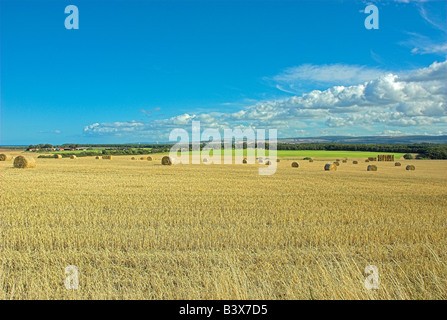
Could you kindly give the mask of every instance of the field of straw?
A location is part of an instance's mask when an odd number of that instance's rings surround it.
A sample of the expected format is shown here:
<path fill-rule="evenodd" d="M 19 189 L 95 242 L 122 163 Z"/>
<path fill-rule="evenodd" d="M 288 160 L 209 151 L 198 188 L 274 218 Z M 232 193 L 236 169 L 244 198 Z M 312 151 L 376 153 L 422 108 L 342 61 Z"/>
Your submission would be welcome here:
<path fill-rule="evenodd" d="M 447 161 L 417 161 L 399 160 L 403 165 L 397 168 L 393 162 L 374 162 L 378 170 L 369 172 L 363 158 L 356 166 L 351 160 L 338 166 L 336 171 L 325 171 L 324 166 L 328 161 L 281 160 L 275 175 L 260 176 L 257 169 L 266 164 L 214 165 L 161 165 L 161 156 L 156 155 L 153 161 L 131 161 L 129 156 L 114 156 L 112 160 L 97 160 L 93 157 L 70 159 L 36 159 L 36 169 L 13 169 L 11 161 L 0 162 L 0 299 L 447 299 Z M 379 290 L 365 289 L 365 268 L 369 265 L 377 266 L 379 273 Z M 65 267 L 75 265 L 79 271 L 79 290 L 65 289 Z M 415 171 L 406 170 L 406 165 L 415 165 Z M 292 167 L 292 161 L 299 162 L 299 168 Z"/>

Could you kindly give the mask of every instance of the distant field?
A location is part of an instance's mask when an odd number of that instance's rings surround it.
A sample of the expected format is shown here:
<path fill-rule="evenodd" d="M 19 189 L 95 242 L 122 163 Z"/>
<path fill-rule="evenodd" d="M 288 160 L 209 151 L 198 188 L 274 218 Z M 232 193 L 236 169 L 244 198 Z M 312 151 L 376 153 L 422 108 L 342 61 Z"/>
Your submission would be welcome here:
<path fill-rule="evenodd" d="M 72 154 L 78 154 L 84 152 L 91 152 L 102 153 L 102 151 L 106 149 L 102 148 L 93 148 L 93 150 L 89 150 L 69 151 L 43 151 L 33 152 L 29 152 L 29 154 Z M 152 148 L 137 148 L 140 150 L 142 149 L 148 152 L 149 153 Z M 111 150 L 114 151 L 116 150 Z"/>
<path fill-rule="evenodd" d="M 360 158 L 377 157 L 378 154 L 394 154 L 395 158 L 400 159 L 405 153 L 392 153 L 374 152 L 352 151 L 335 151 L 313 150 L 277 150 L 278 157 L 304 157 L 327 158 Z"/>
<path fill-rule="evenodd" d="M 314 150 L 277 150 L 277 157 L 302 158 L 306 157 L 319 158 L 360 158 L 377 157 L 378 154 L 395 154 L 395 159 L 399 159 L 406 153 L 397 153 L 375 152 L 353 151 L 336 151 Z M 77 154 L 83 152 L 93 152 L 102 153 L 103 149 L 93 149 L 95 150 L 79 151 L 63 151 L 35 152 L 30 152 L 27 154 L 36 154 L 36 156 L 40 154 Z M 149 155 L 151 148 L 144 148 Z M 267 149 L 264 155 L 268 157 L 269 153 Z M 244 157 L 248 153 L 244 150 Z M 161 154 L 167 155 L 170 153 L 166 152 Z M 235 151 L 233 149 L 233 156 L 235 155 Z M 223 156 L 223 149 L 221 153 Z"/>
<path fill-rule="evenodd" d="M 378 154 L 394 154 L 396 159 L 400 159 L 405 153 L 392 153 L 374 152 L 352 151 L 335 151 L 313 150 L 277 150 L 277 157 L 296 158 L 302 158 L 306 157 L 317 158 L 360 158 L 377 157 Z M 267 149 L 264 155 L 268 157 L 269 153 Z M 244 157 L 248 153 L 244 150 Z M 233 156 L 235 155 L 235 151 L 233 149 Z M 165 155 L 170 154 L 168 153 L 164 153 Z M 223 156 L 223 149 L 221 153 Z"/>
<path fill-rule="evenodd" d="M 91 152 L 102 153 L 102 149 L 97 149 L 99 150 L 95 150 L 77 151 L 49 151 L 39 152 L 35 152 L 37 154 L 78 154 L 82 152 Z M 34 152 L 30 152 L 31 154 L 34 153 Z"/>

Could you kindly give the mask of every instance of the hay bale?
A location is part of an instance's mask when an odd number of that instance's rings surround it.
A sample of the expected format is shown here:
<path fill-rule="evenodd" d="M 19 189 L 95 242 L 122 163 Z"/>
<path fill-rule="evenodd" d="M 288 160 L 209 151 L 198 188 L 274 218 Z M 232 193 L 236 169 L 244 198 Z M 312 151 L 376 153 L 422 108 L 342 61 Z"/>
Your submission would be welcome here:
<path fill-rule="evenodd" d="M 314 160 L 313 159 L 309 159 L 309 162 L 313 162 Z"/>
<path fill-rule="evenodd" d="M 59 159 L 63 158 L 61 157 L 63 156 L 59 154 L 55 154 L 54 157 L 54 158 Z"/>
<path fill-rule="evenodd" d="M 276 162 L 279 163 L 280 161 L 280 159 L 277 159 Z"/>
<path fill-rule="evenodd" d="M 347 163 L 347 160 L 342 160 L 342 163 Z"/>
<path fill-rule="evenodd" d="M 71 155 L 70 158 L 71 159 L 75 159 L 78 158 L 74 155 Z"/>
<path fill-rule="evenodd" d="M 246 158 L 244 158 L 242 162 L 243 164 L 247 164 L 248 163 Z"/>
<path fill-rule="evenodd" d="M 291 166 L 294 167 L 298 168 L 299 166 L 300 165 L 296 162 L 292 162 Z"/>
<path fill-rule="evenodd" d="M 413 165 L 407 165 L 406 168 L 406 170 L 409 170 L 414 171 L 415 170 L 415 166 Z"/>
<path fill-rule="evenodd" d="M 336 159 L 336 162 L 339 162 L 340 160 L 341 159 Z"/>
<path fill-rule="evenodd" d="M 370 161 L 368 160 L 367 158 L 365 161 L 366 163 Z"/>
<path fill-rule="evenodd" d="M 30 157 L 19 156 L 14 159 L 14 163 L 13 163 L 15 168 L 34 168 L 36 167 L 36 163 L 34 158 Z"/>
<path fill-rule="evenodd" d="M 358 161 L 353 161 L 353 164 L 358 164 Z"/>
<path fill-rule="evenodd" d="M 337 161 L 333 163 L 337 166 L 338 166 L 341 164 Z"/>
<path fill-rule="evenodd" d="M 153 158 L 150 156 L 148 156 L 147 159 L 147 161 L 153 161 Z"/>
<path fill-rule="evenodd" d="M 395 166 L 401 166 L 401 163 L 399 162 L 395 162 Z"/>
<path fill-rule="evenodd" d="M 258 163 L 262 164 L 263 163 L 263 159 L 261 158 L 259 158 Z"/>
<path fill-rule="evenodd" d="M 327 163 L 326 165 L 325 163 L 324 170 L 327 171 L 336 171 L 337 169 L 337 165 L 334 163 Z"/>
<path fill-rule="evenodd" d="M 271 160 L 270 162 L 269 160 L 265 162 L 265 165 L 271 165 Z"/>
<path fill-rule="evenodd" d="M 108 160 L 112 160 L 112 155 L 104 155 L 103 154 L 102 159 Z"/>
<path fill-rule="evenodd" d="M 12 156 L 11 156 L 4 154 L 0 154 L 0 161 L 8 161 L 12 160 Z"/>
<path fill-rule="evenodd" d="M 161 163 L 163 164 L 161 165 L 172 165 L 173 163 L 173 162 L 169 156 L 164 156 L 162 159 Z"/>
<path fill-rule="evenodd" d="M 368 171 L 377 171 L 377 166 L 375 165 L 368 165 L 367 170 Z"/>
<path fill-rule="evenodd" d="M 100 156 L 96 156 L 95 159 L 101 159 L 103 157 Z"/>
<path fill-rule="evenodd" d="M 140 160 L 145 160 L 145 158 L 144 157 L 140 157 Z"/>
<path fill-rule="evenodd" d="M 208 159 L 207 158 L 203 158 L 202 162 L 206 163 L 207 161 L 208 163 Z"/>

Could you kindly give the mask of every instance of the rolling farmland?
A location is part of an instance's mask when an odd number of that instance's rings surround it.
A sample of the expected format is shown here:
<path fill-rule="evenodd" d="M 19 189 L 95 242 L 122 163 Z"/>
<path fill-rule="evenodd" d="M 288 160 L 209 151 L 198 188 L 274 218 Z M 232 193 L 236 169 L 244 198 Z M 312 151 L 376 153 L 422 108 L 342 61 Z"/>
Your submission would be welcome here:
<path fill-rule="evenodd" d="M 378 172 L 367 172 L 367 163 L 341 163 L 336 171 L 323 171 L 324 162 L 298 161 L 299 167 L 291 167 L 292 160 L 282 159 L 275 174 L 270 176 L 259 176 L 257 168 L 262 165 L 183 165 L 161 166 L 161 155 L 154 155 L 154 161 L 131 161 L 129 156 L 117 156 L 109 161 L 89 157 L 73 159 L 37 159 L 34 169 L 14 169 L 11 161 L 0 162 L 1 186 L 0 299 L 321 299 L 447 299 L 447 190 L 446 161 L 400 160 L 402 167 L 395 167 L 393 162 L 375 162 Z M 366 265 L 377 265 L 380 278 L 380 290 L 365 290 Z M 66 291 L 64 270 L 70 264 L 79 269 L 79 290 Z M 416 171 L 405 171 L 406 164 L 415 164 Z"/>

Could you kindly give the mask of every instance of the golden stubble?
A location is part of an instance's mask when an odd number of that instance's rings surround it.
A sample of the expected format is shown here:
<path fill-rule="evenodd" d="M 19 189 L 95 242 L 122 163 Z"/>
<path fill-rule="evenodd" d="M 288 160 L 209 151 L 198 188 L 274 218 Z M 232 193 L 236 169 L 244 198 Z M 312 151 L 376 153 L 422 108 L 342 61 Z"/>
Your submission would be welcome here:
<path fill-rule="evenodd" d="M 274 176 L 260 176 L 257 169 L 264 164 L 216 165 L 161 165 L 161 155 L 155 155 L 153 161 L 131 161 L 129 156 L 114 156 L 112 160 L 97 160 L 93 157 L 70 159 L 36 159 L 37 167 L 25 170 L 12 168 L 12 162 L 0 162 L 1 199 L 0 232 L 0 299 L 447 299 L 447 174 L 447 161 L 402 161 L 402 167 L 395 167 L 394 162 L 375 162 L 378 172 L 367 172 L 368 163 L 341 163 L 336 171 L 324 171 L 326 161 L 299 161 L 299 168 L 291 167 L 292 160 L 281 160 Z M 67 265 L 75 265 L 79 271 L 79 290 L 67 290 L 64 285 L 65 277 L 64 270 Z M 378 290 L 365 290 L 366 265 L 378 266 L 380 283 Z M 407 164 L 415 164 L 416 171 L 404 170 Z"/>

